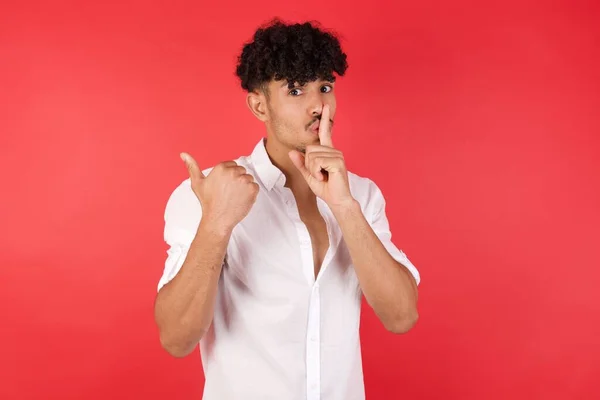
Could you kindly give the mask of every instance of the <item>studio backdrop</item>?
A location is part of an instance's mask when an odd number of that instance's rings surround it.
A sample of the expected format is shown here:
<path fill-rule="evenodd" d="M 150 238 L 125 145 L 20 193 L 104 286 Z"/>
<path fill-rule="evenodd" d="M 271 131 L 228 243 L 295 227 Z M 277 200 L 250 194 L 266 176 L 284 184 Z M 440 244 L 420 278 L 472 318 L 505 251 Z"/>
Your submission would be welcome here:
<path fill-rule="evenodd" d="M 421 271 L 418 325 L 406 335 L 394 335 L 386 331 L 365 303 L 361 326 L 366 391 L 368 400 L 600 399 L 600 231 L 600 106 L 599 7 L 592 1 L 527 2 L 429 1 L 327 1 L 281 2 L 127 1 L 4 2 L 0 7 L 0 389 L 1 399 L 200 399 L 204 385 L 199 350 L 180 360 L 162 350 L 153 318 L 154 297 L 167 251 L 162 235 L 164 207 L 171 192 L 188 175 L 178 153 L 189 151 L 203 168 L 248 154 L 266 130 L 251 114 L 234 73 L 238 53 L 256 28 L 276 16 L 290 22 L 312 20 L 337 33 L 348 56 L 349 72 L 336 83 L 338 106 L 334 142 L 344 153 L 349 170 L 376 181 L 384 193 L 394 241 Z"/>

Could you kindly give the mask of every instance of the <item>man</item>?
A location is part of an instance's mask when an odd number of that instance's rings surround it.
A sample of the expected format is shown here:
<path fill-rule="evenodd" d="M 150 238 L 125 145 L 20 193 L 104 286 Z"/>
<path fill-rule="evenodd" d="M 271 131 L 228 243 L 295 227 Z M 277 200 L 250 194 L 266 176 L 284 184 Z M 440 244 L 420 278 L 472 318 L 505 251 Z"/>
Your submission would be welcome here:
<path fill-rule="evenodd" d="M 348 63 L 336 37 L 308 23 L 288 25 L 277 21 L 256 31 L 253 41 L 244 46 L 237 69 L 250 111 L 266 126 L 266 139 L 261 138 L 251 154 L 202 171 L 188 153 L 181 153 L 190 176 L 173 191 L 165 210 L 165 239 L 170 247 L 154 308 L 162 346 L 171 354 L 180 358 L 189 354 L 199 342 L 206 379 L 203 398 L 207 400 L 286 400 L 305 399 L 341 400 L 364 399 L 363 377 L 359 335 L 360 306 L 362 294 L 389 332 L 406 333 L 417 321 L 417 288 L 420 273 L 392 242 L 382 193 L 373 181 L 346 171 L 343 154 L 332 142 L 332 127 L 336 110 L 335 75 L 344 76 Z"/>

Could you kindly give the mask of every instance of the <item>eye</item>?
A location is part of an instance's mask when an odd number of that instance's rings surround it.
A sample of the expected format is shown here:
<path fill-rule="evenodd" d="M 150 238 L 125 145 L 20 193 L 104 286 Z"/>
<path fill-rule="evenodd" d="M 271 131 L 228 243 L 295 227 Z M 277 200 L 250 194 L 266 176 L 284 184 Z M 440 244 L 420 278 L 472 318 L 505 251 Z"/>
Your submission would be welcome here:
<path fill-rule="evenodd" d="M 333 86 L 329 85 L 325 85 L 321 87 L 321 91 L 324 93 L 327 93 L 332 91 L 333 90 Z"/>
<path fill-rule="evenodd" d="M 297 95 L 301 94 L 301 89 L 297 88 L 293 88 L 295 89 L 290 90 L 289 94 L 293 96 L 299 96 Z"/>

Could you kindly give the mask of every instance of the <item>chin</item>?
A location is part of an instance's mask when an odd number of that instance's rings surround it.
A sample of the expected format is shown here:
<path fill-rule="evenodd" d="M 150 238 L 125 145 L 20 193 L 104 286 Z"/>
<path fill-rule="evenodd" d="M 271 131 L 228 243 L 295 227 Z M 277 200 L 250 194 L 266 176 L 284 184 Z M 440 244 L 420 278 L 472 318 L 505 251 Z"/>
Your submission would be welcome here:
<path fill-rule="evenodd" d="M 304 139 L 305 138 L 302 139 L 293 146 L 291 147 L 305 155 L 306 151 L 306 147 L 309 145 L 319 144 L 320 142 L 319 138 L 320 137 L 311 135 L 311 137 Z"/>

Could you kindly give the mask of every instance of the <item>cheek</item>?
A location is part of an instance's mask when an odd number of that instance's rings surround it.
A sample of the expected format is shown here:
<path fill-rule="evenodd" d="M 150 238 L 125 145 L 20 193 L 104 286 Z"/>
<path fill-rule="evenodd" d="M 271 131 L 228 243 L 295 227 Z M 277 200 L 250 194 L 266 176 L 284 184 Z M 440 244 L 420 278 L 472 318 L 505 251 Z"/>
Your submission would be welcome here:
<path fill-rule="evenodd" d="M 293 129 L 297 129 L 297 127 L 302 126 L 303 122 L 302 117 L 297 110 L 292 108 L 293 109 L 282 109 L 279 117 L 281 124 L 289 128 Z"/>
<path fill-rule="evenodd" d="M 280 135 L 287 136 L 294 133 L 297 129 L 297 125 L 294 123 L 294 119 L 285 113 L 280 111 L 272 120 L 274 126 L 276 130 Z"/>
<path fill-rule="evenodd" d="M 333 99 L 326 103 L 328 104 L 330 108 L 330 112 L 332 117 L 335 116 L 336 108 L 336 101 L 337 100 Z"/>

